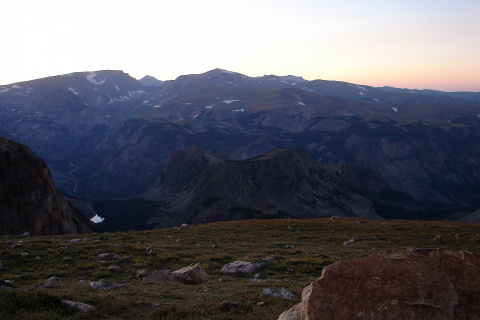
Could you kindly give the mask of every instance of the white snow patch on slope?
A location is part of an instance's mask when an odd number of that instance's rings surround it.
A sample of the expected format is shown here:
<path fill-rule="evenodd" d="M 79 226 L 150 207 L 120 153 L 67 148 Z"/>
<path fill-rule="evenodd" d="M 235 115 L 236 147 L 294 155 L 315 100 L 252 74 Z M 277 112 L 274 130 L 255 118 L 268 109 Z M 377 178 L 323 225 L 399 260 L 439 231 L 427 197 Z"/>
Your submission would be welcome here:
<path fill-rule="evenodd" d="M 117 84 L 115 87 L 116 90 L 120 91 L 121 90 L 118 86 Z"/>
<path fill-rule="evenodd" d="M 233 112 L 243 112 L 246 110 L 244 109 L 238 109 L 236 110 L 231 111 Z"/>
<path fill-rule="evenodd" d="M 96 224 L 103 222 L 105 218 L 100 217 L 97 213 L 93 218 L 90 219 L 90 221 L 94 222 Z"/>
<path fill-rule="evenodd" d="M 0 93 L 7 92 L 11 89 L 10 88 L 7 88 L 0 90 Z"/>
<path fill-rule="evenodd" d="M 106 80 L 105 78 L 103 81 L 99 81 L 95 80 L 95 77 L 99 74 L 92 72 L 86 76 L 87 80 L 91 83 L 98 85 L 102 85 Z"/>
<path fill-rule="evenodd" d="M 204 108 L 208 109 L 210 109 L 214 108 L 210 105 L 209 105 Z"/>
<path fill-rule="evenodd" d="M 74 89 L 69 87 L 68 90 L 69 90 L 76 95 L 80 94 L 79 93 L 75 91 L 77 90 Z"/>
<path fill-rule="evenodd" d="M 357 92 L 361 95 L 364 95 L 364 93 L 362 92 Z"/>
<path fill-rule="evenodd" d="M 232 104 L 233 102 L 237 102 L 240 100 L 223 100 L 224 103 L 228 104 Z"/>
<path fill-rule="evenodd" d="M 220 71 L 223 73 L 232 74 L 233 74 L 233 72 L 225 70 Z"/>
<path fill-rule="evenodd" d="M 305 103 L 301 102 L 297 102 L 297 104 L 305 106 Z"/>
<path fill-rule="evenodd" d="M 14 84 L 16 85 L 12 85 L 12 88 L 16 89 L 20 89 L 23 87 L 19 87 L 21 86 Z"/>
<path fill-rule="evenodd" d="M 398 112 L 398 109 L 394 107 L 392 107 L 392 109 L 394 112 Z"/>

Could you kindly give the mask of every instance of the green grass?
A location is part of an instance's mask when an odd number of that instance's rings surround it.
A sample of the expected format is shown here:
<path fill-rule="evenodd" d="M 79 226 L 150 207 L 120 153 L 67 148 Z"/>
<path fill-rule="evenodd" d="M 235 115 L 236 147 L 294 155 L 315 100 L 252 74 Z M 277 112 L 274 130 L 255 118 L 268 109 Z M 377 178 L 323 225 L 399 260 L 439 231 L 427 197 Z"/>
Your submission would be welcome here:
<path fill-rule="evenodd" d="M 14 235 L 0 241 L 0 259 L 3 263 L 0 278 L 13 281 L 22 290 L 0 291 L 0 319 L 234 319 L 277 319 L 281 313 L 300 301 L 303 288 L 321 275 L 324 267 L 338 260 L 363 257 L 380 250 L 402 247 L 431 248 L 439 247 L 463 250 L 480 253 L 480 225 L 432 221 L 369 220 L 349 219 L 336 220 L 326 219 L 310 220 L 256 220 L 207 224 L 181 230 L 169 229 L 138 231 L 91 235 L 75 235 L 23 238 Z M 176 270 L 197 262 L 202 263 L 212 278 L 209 282 L 199 285 L 145 283 L 135 277 L 136 270 L 145 269 L 151 272 L 163 269 Z M 255 283 L 250 280 L 254 275 L 227 275 L 220 272 L 224 264 L 237 260 L 252 261 L 263 259 L 273 255 L 276 261 L 259 270 L 262 281 Z M 69 299 L 94 305 L 98 310 L 88 314 L 75 313 L 59 304 L 60 299 Z M 125 284 L 127 289 L 105 292 L 96 292 L 88 286 L 89 282 L 103 278 L 113 282 Z M 288 288 L 296 297 L 294 301 L 262 296 L 262 290 L 266 287 Z M 62 278 L 55 288 L 32 291 L 27 287 L 53 276 Z M 101 264 L 96 255 L 110 251 L 120 255 L 120 259 Z M 439 245 L 432 239 L 441 233 L 444 243 Z M 23 248 L 9 249 L 12 245 L 23 240 Z M 225 301 L 241 302 L 239 307 L 221 303 Z M 109 271 L 108 266 L 119 265 L 119 271 Z M 352 238 L 358 240 L 351 245 L 342 245 Z M 145 250 L 147 246 L 153 246 L 153 252 L 149 254 Z M 23 251 L 30 254 L 24 258 L 19 257 Z M 85 239 L 79 242 L 71 242 L 72 239 Z"/>

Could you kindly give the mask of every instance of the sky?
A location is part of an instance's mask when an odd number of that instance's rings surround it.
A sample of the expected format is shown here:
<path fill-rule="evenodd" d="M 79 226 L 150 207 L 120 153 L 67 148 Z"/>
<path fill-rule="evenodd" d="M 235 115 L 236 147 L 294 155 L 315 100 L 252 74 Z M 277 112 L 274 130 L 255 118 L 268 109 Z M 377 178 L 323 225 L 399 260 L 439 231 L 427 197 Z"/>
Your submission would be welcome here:
<path fill-rule="evenodd" d="M 480 0 L 295 0 L 240 0 L 134 0 L 16 0 L 3 2 L 0 14 L 0 85 L 74 72 L 104 70 L 121 70 L 138 79 L 148 74 L 162 80 L 172 80 L 181 75 L 202 73 L 218 67 L 250 76 L 274 75 L 297 75 L 309 80 L 319 79 L 344 81 L 364 85 L 451 91 L 480 91 Z"/>

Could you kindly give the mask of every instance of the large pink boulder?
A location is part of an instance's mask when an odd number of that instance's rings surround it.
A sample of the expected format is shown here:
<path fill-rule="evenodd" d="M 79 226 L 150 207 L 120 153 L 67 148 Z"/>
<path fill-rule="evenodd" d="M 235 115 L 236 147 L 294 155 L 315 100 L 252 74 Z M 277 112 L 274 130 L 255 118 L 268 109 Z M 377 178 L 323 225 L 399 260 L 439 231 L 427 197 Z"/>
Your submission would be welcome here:
<path fill-rule="evenodd" d="M 311 288 L 307 287 L 302 296 L 302 302 L 282 314 L 279 319 L 283 320 L 324 319 L 437 319 L 480 319 L 480 255 L 464 251 L 455 251 L 444 249 L 396 249 L 382 252 L 363 258 L 350 261 L 339 261 L 325 268 L 321 277 L 312 283 Z"/>

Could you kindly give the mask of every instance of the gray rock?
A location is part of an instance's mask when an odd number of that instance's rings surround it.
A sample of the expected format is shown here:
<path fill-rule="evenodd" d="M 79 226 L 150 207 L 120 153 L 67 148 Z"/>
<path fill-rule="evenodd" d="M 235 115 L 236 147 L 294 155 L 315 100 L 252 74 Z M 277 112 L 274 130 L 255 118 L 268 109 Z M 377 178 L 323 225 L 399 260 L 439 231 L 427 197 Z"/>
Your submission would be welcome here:
<path fill-rule="evenodd" d="M 271 257 L 261 260 L 254 262 L 237 261 L 230 263 L 226 264 L 222 269 L 221 272 L 233 274 L 236 273 L 252 273 L 256 271 L 268 263 L 272 262 L 276 259 L 272 256 Z"/>
<path fill-rule="evenodd" d="M 30 232 L 24 232 L 26 233 L 22 234 L 22 237 L 26 238 L 30 238 L 31 236 Z"/>
<path fill-rule="evenodd" d="M 150 273 L 146 270 L 138 270 L 136 273 L 136 277 L 141 279 L 147 277 L 149 274 Z"/>
<path fill-rule="evenodd" d="M 63 299 L 62 298 L 61 303 L 79 312 L 86 313 L 91 311 L 95 311 L 96 309 L 94 306 L 87 304 L 69 300 Z"/>
<path fill-rule="evenodd" d="M 121 258 L 120 257 L 120 256 L 116 254 L 112 253 L 103 253 L 98 255 L 98 259 L 105 261 L 113 260 Z"/>
<path fill-rule="evenodd" d="M 144 278 L 143 281 L 148 282 L 155 282 L 172 283 L 173 281 L 173 277 L 169 270 L 161 270 L 152 273 Z"/>
<path fill-rule="evenodd" d="M 185 267 L 179 270 L 173 272 L 173 277 L 174 281 L 178 282 L 182 282 L 188 284 L 199 284 L 207 281 L 211 279 L 211 278 L 206 272 L 202 264 L 198 263 L 192 266 Z"/>
<path fill-rule="evenodd" d="M 349 245 L 354 243 L 357 241 L 355 239 L 351 239 L 342 243 L 344 244 L 342 245 Z"/>
<path fill-rule="evenodd" d="M 267 296 L 276 297 L 284 299 L 288 299 L 292 300 L 296 297 L 290 291 L 285 288 L 279 288 L 281 289 L 275 288 L 264 288 L 262 294 Z"/>
<path fill-rule="evenodd" d="M 122 284 L 118 284 L 107 281 L 103 279 L 99 280 L 101 281 L 96 281 L 90 282 L 90 286 L 96 291 L 109 290 L 123 289 L 127 287 L 126 286 Z"/>
<path fill-rule="evenodd" d="M 115 272 L 119 271 L 120 267 L 118 266 L 109 266 L 108 269 L 108 271 Z"/>
<path fill-rule="evenodd" d="M 31 289 L 40 289 L 53 288 L 55 284 L 62 280 L 59 278 L 54 276 L 46 280 L 40 282 L 32 286 L 31 285 Z"/>
<path fill-rule="evenodd" d="M 22 254 L 21 252 L 21 257 L 24 258 L 24 257 L 28 256 L 28 253 L 24 252 Z"/>

